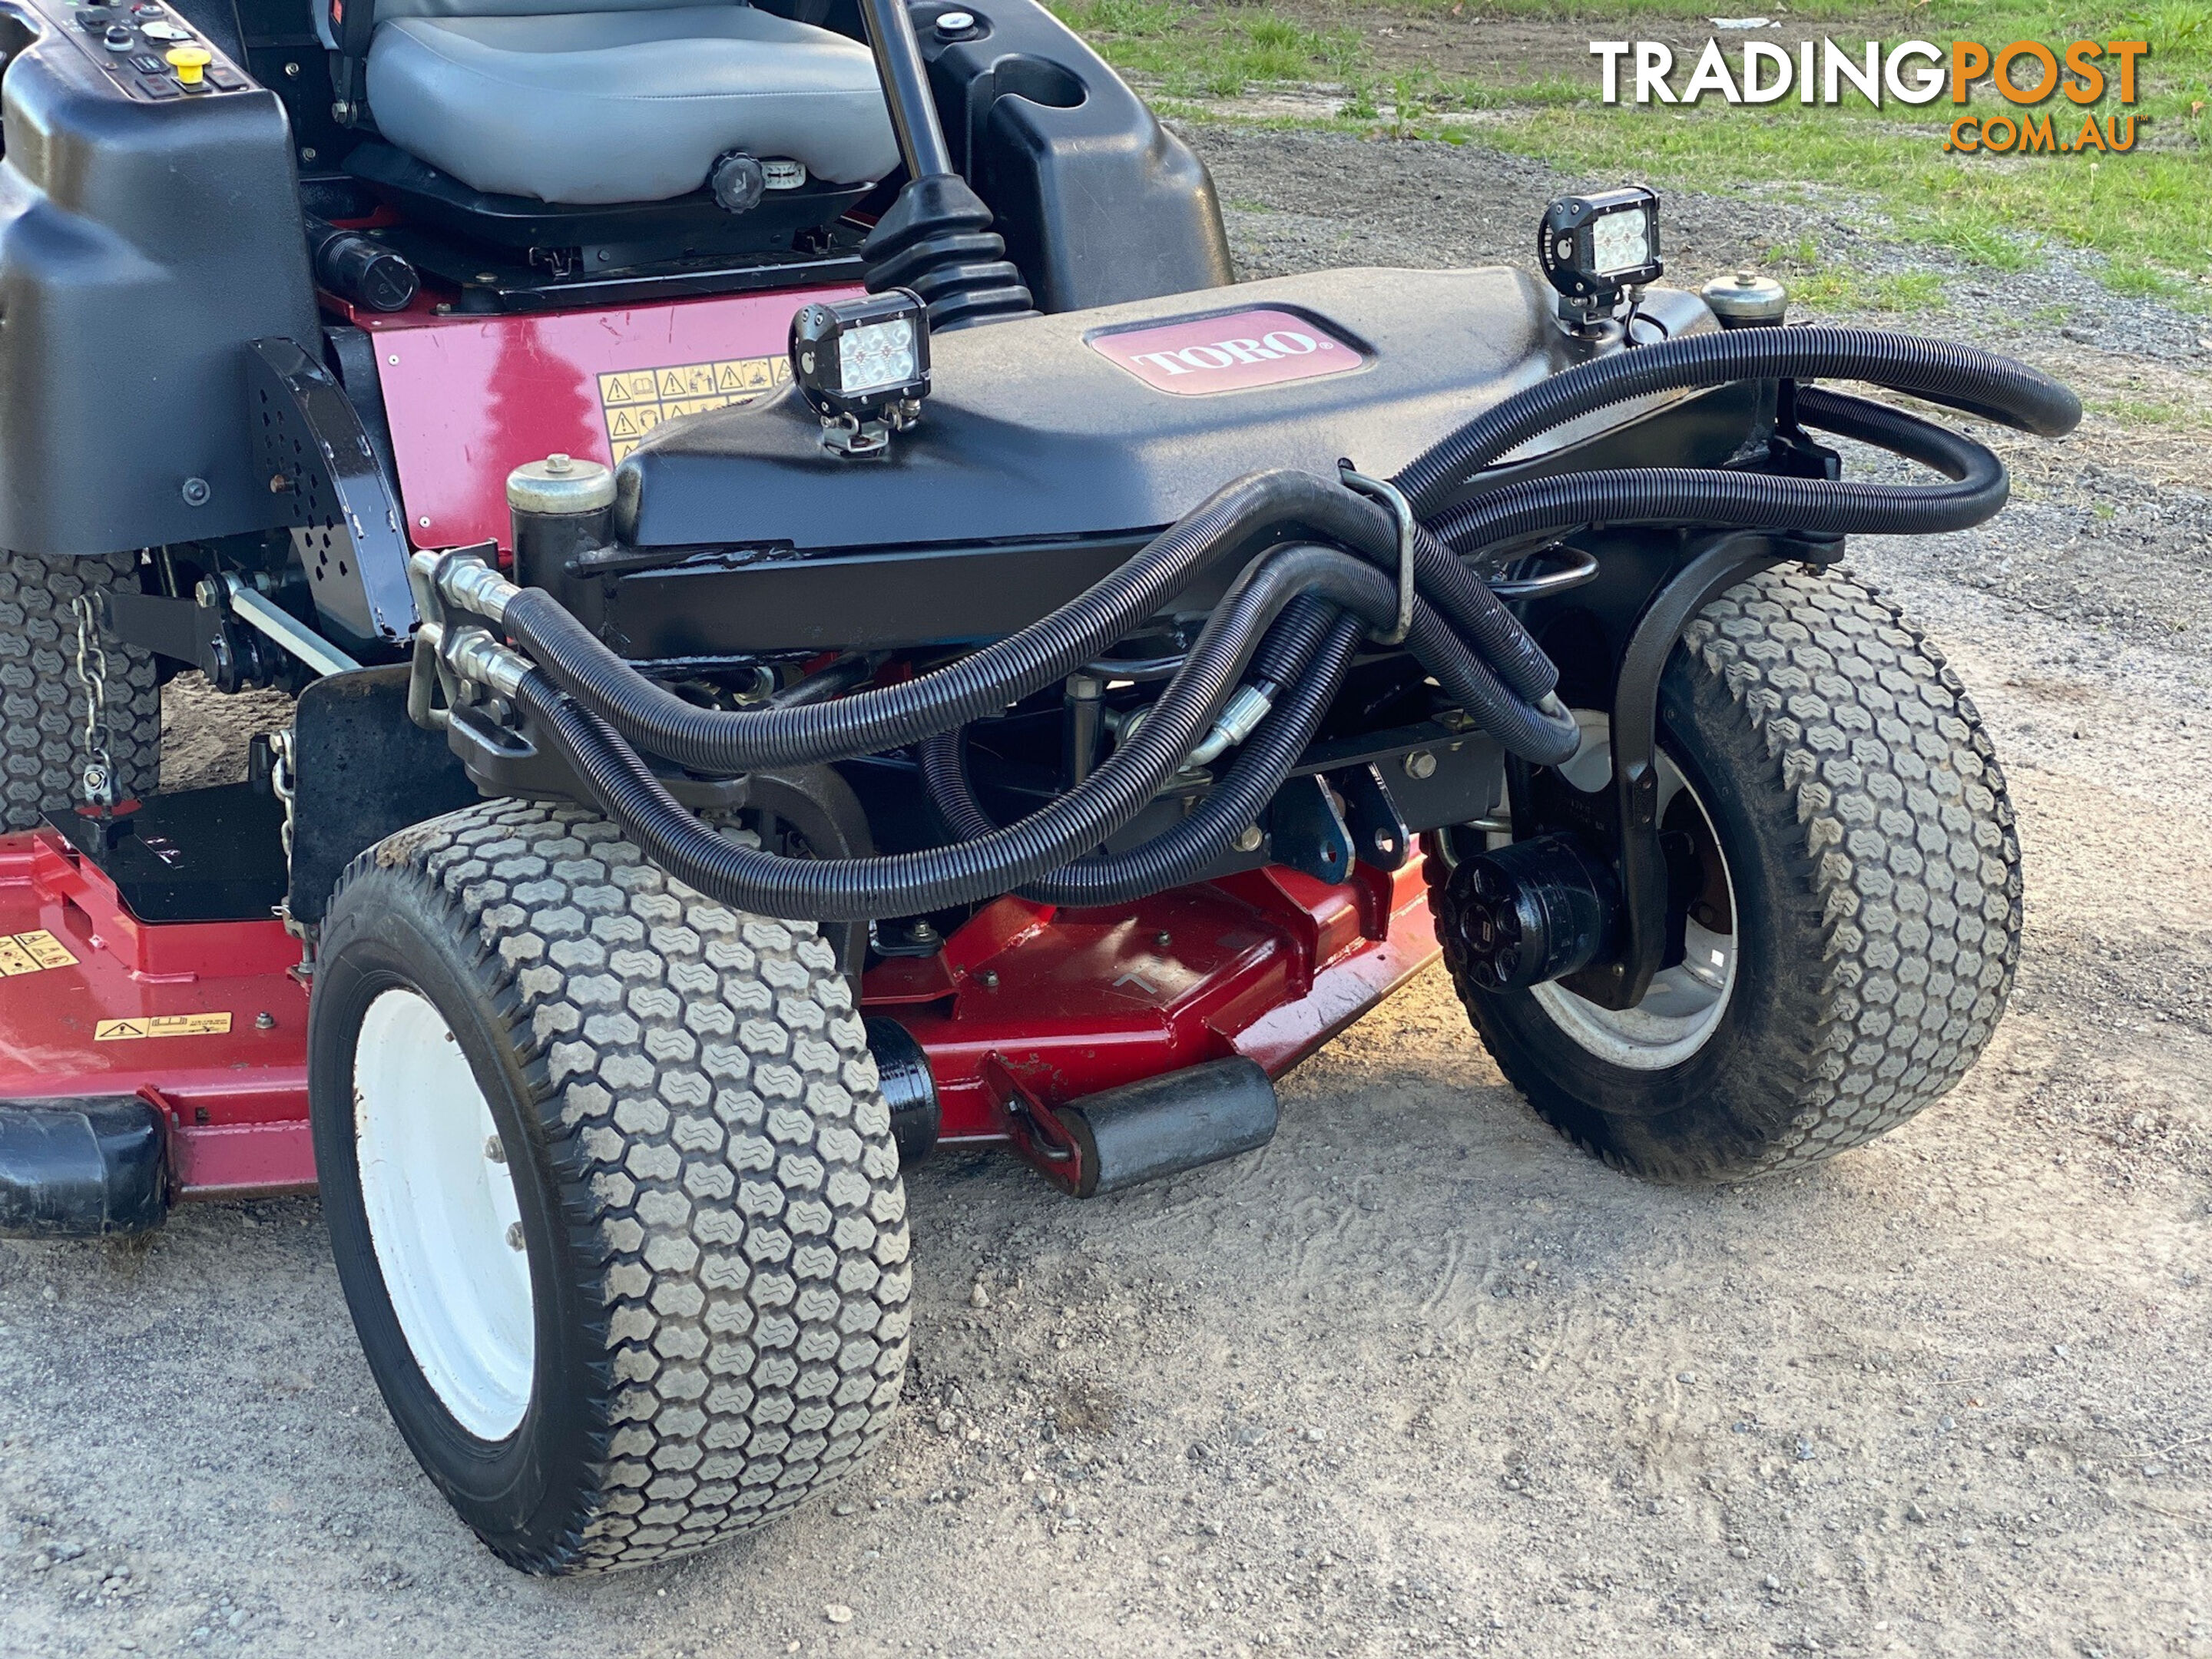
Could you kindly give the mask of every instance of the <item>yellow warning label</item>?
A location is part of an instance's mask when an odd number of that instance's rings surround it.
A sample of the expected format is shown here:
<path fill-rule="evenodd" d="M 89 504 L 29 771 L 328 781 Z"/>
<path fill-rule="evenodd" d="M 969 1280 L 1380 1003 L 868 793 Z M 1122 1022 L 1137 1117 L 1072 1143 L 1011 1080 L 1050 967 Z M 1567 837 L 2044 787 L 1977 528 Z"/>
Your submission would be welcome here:
<path fill-rule="evenodd" d="M 0 934 L 0 975 L 11 976 L 77 964 L 78 959 L 48 930 L 38 930 L 12 936 Z"/>
<path fill-rule="evenodd" d="M 15 943 L 32 957 L 40 969 L 52 969 L 76 965 L 79 960 L 49 931 L 39 930 L 14 936 Z"/>
<path fill-rule="evenodd" d="M 788 359 L 779 356 L 685 364 L 601 374 L 598 378 L 603 412 L 613 459 L 618 464 L 657 426 L 666 420 L 746 403 L 789 380 Z"/>
<path fill-rule="evenodd" d="M 95 1026 L 94 1041 L 108 1041 L 153 1037 L 189 1036 L 227 1034 L 231 1030 L 232 1015 L 228 1012 L 101 1020 Z"/>

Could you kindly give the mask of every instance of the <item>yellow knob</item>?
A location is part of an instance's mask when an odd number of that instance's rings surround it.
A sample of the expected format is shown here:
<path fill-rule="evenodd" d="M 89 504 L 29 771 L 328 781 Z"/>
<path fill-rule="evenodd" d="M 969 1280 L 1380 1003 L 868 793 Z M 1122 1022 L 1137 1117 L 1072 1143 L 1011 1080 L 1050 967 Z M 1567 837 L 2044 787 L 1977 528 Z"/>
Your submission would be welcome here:
<path fill-rule="evenodd" d="M 169 47 L 165 55 L 166 60 L 174 70 L 179 82 L 185 87 L 197 86 L 201 82 L 204 69 L 211 61 L 211 52 L 199 46 L 185 45 Z"/>

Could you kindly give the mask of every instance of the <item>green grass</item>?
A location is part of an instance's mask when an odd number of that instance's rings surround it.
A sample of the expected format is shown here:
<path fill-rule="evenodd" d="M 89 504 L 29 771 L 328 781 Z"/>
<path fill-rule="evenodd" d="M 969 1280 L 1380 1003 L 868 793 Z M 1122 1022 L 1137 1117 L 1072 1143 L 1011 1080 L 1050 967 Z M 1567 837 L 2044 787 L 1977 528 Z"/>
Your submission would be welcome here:
<path fill-rule="evenodd" d="M 1790 286 L 1794 301 L 1817 313 L 1838 312 L 1913 314 L 1935 309 L 1943 303 L 1946 280 L 1940 273 L 1911 272 L 1869 276 L 1844 265 L 1816 263 L 1792 270 Z"/>
<path fill-rule="evenodd" d="M 2124 398 L 2109 399 L 2089 398 L 2083 406 L 2094 412 L 2108 416 L 2124 425 L 2192 429 L 2207 426 L 2205 412 L 2200 408 L 2173 401 Z"/>
<path fill-rule="evenodd" d="M 1797 179 L 1870 196 L 1889 211 L 1898 237 L 1943 246 L 1969 264 L 2013 270 L 2034 262 L 2033 235 L 2103 253 L 2108 259 L 2106 280 L 2114 290 L 2212 309 L 2212 290 L 2196 279 L 2212 270 L 2212 158 L 2200 149 L 2161 155 L 2141 151 L 2095 164 L 2076 157 L 1991 158 L 1945 155 L 1934 136 L 1899 131 L 1889 121 L 1796 107 L 1778 112 L 1558 111 L 1547 119 L 1486 131 L 1483 139 L 1574 171 L 1698 186 Z"/>
<path fill-rule="evenodd" d="M 1328 125 L 1374 136 L 1470 141 L 1529 155 L 1572 173 L 1716 191 L 1796 183 L 1856 194 L 1887 212 L 1894 237 L 1941 246 L 1970 265 L 2012 271 L 2034 264 L 2045 241 L 2101 253 L 2112 290 L 2212 312 L 2212 0 L 2150 0 L 2086 22 L 2073 6 L 2052 0 L 1791 1 L 1789 15 L 1837 23 L 1838 42 L 1877 39 L 2069 41 L 2083 35 L 2149 40 L 2154 51 L 2139 66 L 2138 148 L 2124 156 L 1946 155 L 1942 134 L 1956 111 L 1947 99 L 1931 106 L 1727 107 L 1601 106 L 1594 59 L 1588 75 L 1492 81 L 1389 63 L 1381 40 L 1366 31 L 1395 12 L 1587 23 L 1593 37 L 1633 38 L 1638 23 L 1668 21 L 1702 34 L 1711 0 L 1365 0 L 1369 15 L 1328 13 L 1327 27 L 1310 27 L 1303 9 L 1195 4 L 1190 0 L 1060 0 L 1060 14 L 1117 65 L 1152 80 L 1169 101 L 1204 117 L 1204 101 L 1289 82 L 1335 84 L 1349 92 L 1343 114 Z M 1915 297 L 1874 283 L 1850 298 L 1881 309 Z M 1803 262 L 1802 276 L 1842 284 L 1812 259 Z M 2096 112 L 2119 112 L 2115 88 Z M 1985 89 L 1972 108 L 1994 113 Z"/>
<path fill-rule="evenodd" d="M 1319 82 L 1342 82 L 1361 58 L 1361 40 L 1354 29 L 1314 29 L 1283 15 L 1250 8 L 1248 15 L 1202 13 L 1176 0 L 1068 0 L 1056 8 L 1061 18 L 1120 68 L 1158 79 L 1170 97 L 1236 97 L 1255 85 Z"/>

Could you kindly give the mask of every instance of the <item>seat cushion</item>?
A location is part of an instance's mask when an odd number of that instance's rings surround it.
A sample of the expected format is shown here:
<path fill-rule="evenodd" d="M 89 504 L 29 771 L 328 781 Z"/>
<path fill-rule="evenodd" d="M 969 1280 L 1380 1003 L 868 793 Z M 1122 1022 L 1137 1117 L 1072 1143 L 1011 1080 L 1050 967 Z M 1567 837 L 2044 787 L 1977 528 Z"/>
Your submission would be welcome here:
<path fill-rule="evenodd" d="M 378 24 L 367 67 L 369 106 L 386 140 L 478 191 L 573 204 L 655 201 L 700 189 L 715 157 L 732 150 L 801 161 L 813 175 L 842 185 L 876 180 L 896 166 L 897 151 L 871 53 L 853 40 L 740 4 L 531 16 L 402 17 Z"/>

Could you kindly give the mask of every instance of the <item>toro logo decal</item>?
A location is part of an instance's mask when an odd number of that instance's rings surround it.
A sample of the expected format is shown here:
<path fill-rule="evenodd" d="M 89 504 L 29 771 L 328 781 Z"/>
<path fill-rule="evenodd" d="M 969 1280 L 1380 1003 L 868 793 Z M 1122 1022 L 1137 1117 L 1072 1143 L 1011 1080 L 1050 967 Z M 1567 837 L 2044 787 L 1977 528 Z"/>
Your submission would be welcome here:
<path fill-rule="evenodd" d="M 1091 347 L 1156 389 L 1179 395 L 1203 395 L 1349 373 L 1365 365 L 1366 353 L 1334 336 L 1312 318 L 1281 310 L 1258 308 L 1182 322 L 1103 332 L 1087 337 Z"/>

